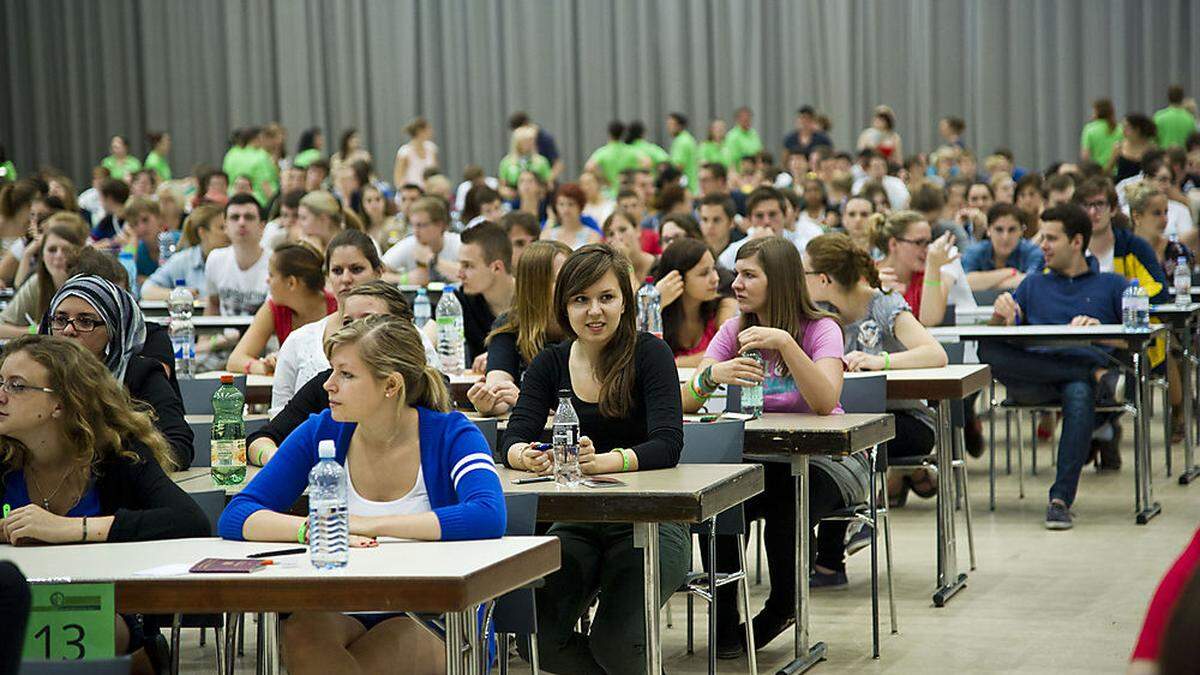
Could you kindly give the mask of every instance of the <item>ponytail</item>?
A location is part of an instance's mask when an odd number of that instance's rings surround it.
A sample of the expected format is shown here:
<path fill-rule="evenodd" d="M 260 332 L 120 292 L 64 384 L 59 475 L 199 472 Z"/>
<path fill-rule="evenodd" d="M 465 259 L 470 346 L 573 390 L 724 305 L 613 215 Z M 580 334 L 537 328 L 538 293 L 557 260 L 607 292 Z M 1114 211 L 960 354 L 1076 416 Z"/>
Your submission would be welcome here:
<path fill-rule="evenodd" d="M 876 248 L 882 251 L 888 251 L 888 241 L 889 237 L 886 231 L 886 214 L 880 212 L 876 212 L 869 216 L 865 222 L 864 229 L 868 241 Z"/>
<path fill-rule="evenodd" d="M 409 394 L 409 405 L 419 405 L 440 412 L 449 412 L 451 408 L 449 392 L 440 372 L 426 363 L 423 370 L 423 378 L 418 387 L 419 391 L 414 391 Z"/>
<path fill-rule="evenodd" d="M 869 217 L 866 223 L 866 230 L 868 234 L 870 243 L 886 255 L 889 250 L 889 240 L 903 237 L 911 225 L 918 222 L 926 222 L 926 218 L 921 213 L 911 210 L 894 211 L 890 214 L 876 213 Z"/>

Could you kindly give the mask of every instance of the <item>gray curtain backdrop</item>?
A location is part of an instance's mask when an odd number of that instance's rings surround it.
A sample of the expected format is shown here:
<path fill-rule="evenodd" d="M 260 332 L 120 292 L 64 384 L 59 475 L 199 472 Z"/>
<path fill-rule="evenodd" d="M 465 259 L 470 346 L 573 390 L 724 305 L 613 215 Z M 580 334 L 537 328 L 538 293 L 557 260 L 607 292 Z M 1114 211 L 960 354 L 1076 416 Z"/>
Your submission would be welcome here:
<path fill-rule="evenodd" d="M 330 153 L 345 127 L 360 128 L 382 174 L 387 178 L 407 120 L 421 113 L 433 122 L 444 166 L 452 179 L 472 160 L 492 172 L 508 146 L 507 114 L 524 108 L 556 137 L 572 175 L 605 137 L 605 124 L 613 118 L 645 120 L 651 138 L 665 145 L 664 115 L 674 110 L 689 114 L 693 132 L 702 139 L 708 120 L 749 104 L 768 149 L 778 151 L 799 104 L 810 103 L 832 118 L 837 146 L 850 147 L 878 102 L 895 108 L 906 153 L 935 147 L 937 117 L 956 114 L 967 120 L 967 143 L 982 154 L 1002 145 L 1015 151 L 1019 164 L 1036 167 L 1078 154 L 1078 136 L 1095 97 L 1112 97 L 1119 112 L 1152 111 L 1164 105 L 1166 86 L 1179 82 L 1192 95 L 1200 92 L 1200 2 L 1183 0 L 377 0 L 4 0 L 0 5 L 0 140 L 23 173 L 43 164 L 60 167 L 82 182 L 106 151 L 110 134 L 125 133 L 140 157 L 147 151 L 144 131 L 168 129 L 175 143 L 170 161 L 179 176 L 199 162 L 219 163 L 231 128 L 277 120 L 289 130 L 289 154 L 306 126 L 323 128 Z"/>

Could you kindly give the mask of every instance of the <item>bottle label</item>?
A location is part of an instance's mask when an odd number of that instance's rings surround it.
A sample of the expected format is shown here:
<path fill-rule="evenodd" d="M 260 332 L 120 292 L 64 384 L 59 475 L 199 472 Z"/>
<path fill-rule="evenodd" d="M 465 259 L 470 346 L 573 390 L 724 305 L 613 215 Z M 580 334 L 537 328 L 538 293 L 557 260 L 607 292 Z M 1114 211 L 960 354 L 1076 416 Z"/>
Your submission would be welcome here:
<path fill-rule="evenodd" d="M 245 440 L 241 438 L 232 440 L 211 440 L 211 467 L 224 467 L 231 468 L 245 466 L 247 462 Z"/>

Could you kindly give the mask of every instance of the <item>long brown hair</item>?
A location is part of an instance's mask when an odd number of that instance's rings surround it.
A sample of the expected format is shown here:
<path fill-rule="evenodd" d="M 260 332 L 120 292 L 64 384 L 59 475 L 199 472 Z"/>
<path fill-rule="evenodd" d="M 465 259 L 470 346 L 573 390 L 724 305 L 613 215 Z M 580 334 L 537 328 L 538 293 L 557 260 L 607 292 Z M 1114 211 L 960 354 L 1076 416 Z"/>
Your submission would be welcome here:
<path fill-rule="evenodd" d="M 572 249 L 564 243 L 554 240 L 542 240 L 531 243 L 525 250 L 517 266 L 513 305 L 503 324 L 492 331 L 487 337 L 488 344 L 498 334 L 515 333 L 518 351 L 526 363 L 530 363 L 545 345 L 552 333 L 562 331 L 555 323 L 555 314 L 548 303 L 549 289 L 555 282 L 553 264 L 556 257 L 560 255 L 570 257 Z"/>
<path fill-rule="evenodd" d="M 449 393 L 440 373 L 427 364 L 422 338 L 410 320 L 389 316 L 369 316 L 346 325 L 325 339 L 324 350 L 327 358 L 332 358 L 334 352 L 345 345 L 356 344 L 359 349 L 359 357 L 377 379 L 383 379 L 394 373 L 400 375 L 404 382 L 406 405 L 421 406 L 444 413 L 451 410 Z"/>
<path fill-rule="evenodd" d="M 623 307 L 619 323 L 612 338 L 602 351 L 599 363 L 595 364 L 593 373 L 600 381 L 599 410 L 603 416 L 611 418 L 624 418 L 633 406 L 633 391 L 636 377 L 633 367 L 637 339 L 636 318 L 636 304 L 629 273 L 631 262 L 609 244 L 589 244 L 575 251 L 567 260 L 560 271 L 555 288 L 554 303 L 559 325 L 569 339 L 578 337 L 570 324 L 567 307 L 570 298 L 584 291 L 610 272 L 614 275 L 622 296 Z"/>
<path fill-rule="evenodd" d="M 76 247 L 68 262 L 68 270 L 86 243 L 90 232 L 80 216 L 75 213 L 59 212 L 50 216 L 46 222 L 41 244 L 44 249 L 48 237 L 52 235 Z M 38 297 L 37 312 L 34 316 L 43 316 L 48 309 L 51 300 L 57 290 L 57 286 L 45 262 L 44 250 L 39 256 L 37 271 Z"/>
<path fill-rule="evenodd" d="M 700 263 L 705 254 L 713 255 L 706 244 L 701 240 L 685 238 L 672 242 L 663 252 L 656 269 L 656 280 L 660 280 L 673 271 L 677 271 L 681 278 L 686 281 L 687 274 Z M 672 303 L 662 310 L 663 336 L 675 353 L 687 350 L 691 346 L 680 343 L 680 335 L 684 319 L 683 302 L 681 300 Z M 715 317 L 723 299 L 719 296 L 713 299 L 699 303 L 699 318 L 702 325 L 706 325 Z"/>
<path fill-rule="evenodd" d="M 46 335 L 26 335 L 9 342 L 0 355 L 0 362 L 17 353 L 24 352 L 49 371 L 49 386 L 62 403 L 64 435 L 69 446 L 66 450 L 79 466 L 95 468 L 102 461 L 115 457 L 138 461 L 139 455 L 129 447 L 130 442 L 145 445 L 166 472 L 178 468 L 166 440 L 153 424 L 154 414 L 147 404 L 133 401 L 127 389 L 96 356 L 89 352 L 76 340 Z M 10 469 L 23 467 L 29 450 L 15 438 L 0 436 L 0 461 Z"/>
<path fill-rule="evenodd" d="M 826 274 L 844 288 L 854 287 L 860 279 L 866 280 L 869 285 L 875 288 L 882 287 L 876 265 L 868 253 L 856 245 L 848 235 L 841 233 L 830 233 L 821 235 L 813 239 L 807 244 L 806 251 L 811 272 Z"/>
<path fill-rule="evenodd" d="M 738 250 L 737 260 L 756 257 L 768 281 L 765 305 L 760 312 L 744 312 L 741 317 L 740 329 L 756 326 L 763 326 L 781 329 L 793 336 L 800 336 L 803 332 L 802 322 L 828 317 L 833 318 L 833 314 L 820 310 L 810 298 L 805 281 L 803 261 L 794 244 L 779 236 L 751 239 Z"/>

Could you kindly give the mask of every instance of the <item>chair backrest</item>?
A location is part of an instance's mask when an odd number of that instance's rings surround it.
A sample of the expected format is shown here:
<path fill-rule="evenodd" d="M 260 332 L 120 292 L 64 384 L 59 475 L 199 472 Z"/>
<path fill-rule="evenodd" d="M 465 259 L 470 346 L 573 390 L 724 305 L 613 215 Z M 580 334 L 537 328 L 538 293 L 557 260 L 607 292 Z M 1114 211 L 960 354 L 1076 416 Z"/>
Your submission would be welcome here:
<path fill-rule="evenodd" d="M 212 414 L 212 396 L 220 385 L 219 379 L 197 378 L 188 379 L 180 378 L 179 386 L 185 414 Z M 234 384 L 244 395 L 246 390 L 246 376 L 234 376 Z"/>
<path fill-rule="evenodd" d="M 91 675 L 128 675 L 131 671 L 131 661 L 129 656 L 123 656 L 118 658 L 81 661 L 22 661 L 20 669 L 20 675 L 80 675 L 84 673 Z"/>
<path fill-rule="evenodd" d="M 493 613 L 493 622 L 496 631 L 502 633 L 527 634 L 536 633 L 537 627 L 534 588 L 522 588 L 507 593 L 496 600 Z M 534 494 L 505 495 L 507 514 L 506 536 L 532 536 L 535 530 L 538 501 L 538 495 Z"/>
<path fill-rule="evenodd" d="M 189 495 L 197 504 L 201 509 L 209 521 L 211 533 L 215 535 L 219 519 L 228 499 L 225 490 L 221 489 L 215 489 L 199 492 L 189 493 Z"/>
<path fill-rule="evenodd" d="M 728 385 L 726 388 L 726 404 L 725 411 L 741 413 L 741 387 L 737 385 Z"/>
<path fill-rule="evenodd" d="M 995 288 L 993 289 L 971 291 L 977 304 L 981 306 L 992 305 L 994 304 L 996 299 L 1001 293 L 1006 292 L 1004 289 Z"/>
<path fill-rule="evenodd" d="M 945 309 L 945 313 L 942 322 L 938 325 L 943 326 L 952 326 L 956 325 L 956 314 L 955 305 L 952 304 L 948 304 Z"/>
<path fill-rule="evenodd" d="M 498 448 L 498 420 L 494 418 L 484 418 L 482 419 L 473 419 L 472 421 L 484 435 L 492 452 L 494 460 L 498 463 L 502 463 L 502 459 L 499 455 Z"/>
<path fill-rule="evenodd" d="M 743 461 L 742 457 L 744 444 L 744 422 L 740 420 L 720 420 L 706 423 L 684 423 L 684 444 L 679 463 L 693 464 L 711 463 L 718 464 L 739 464 Z M 745 532 L 745 526 L 742 507 L 740 504 L 723 512 L 717 516 L 716 529 L 718 534 L 740 534 Z"/>
<path fill-rule="evenodd" d="M 947 355 L 948 363 L 952 365 L 959 364 L 963 364 L 965 352 L 965 342 L 959 342 L 951 343 L 942 345 Z"/>
<path fill-rule="evenodd" d="M 195 450 L 191 467 L 206 467 L 211 466 L 211 454 L 210 450 L 211 438 L 211 422 L 188 422 L 193 434 L 193 446 Z M 245 420 L 245 432 L 247 436 L 265 426 L 268 420 L 263 418 Z"/>
<path fill-rule="evenodd" d="M 886 413 L 886 376 L 882 372 L 868 375 L 851 377 L 843 380 L 841 399 L 841 405 L 845 413 Z M 876 468 L 881 471 L 886 470 L 887 462 L 886 442 L 878 447 L 876 455 Z"/>

